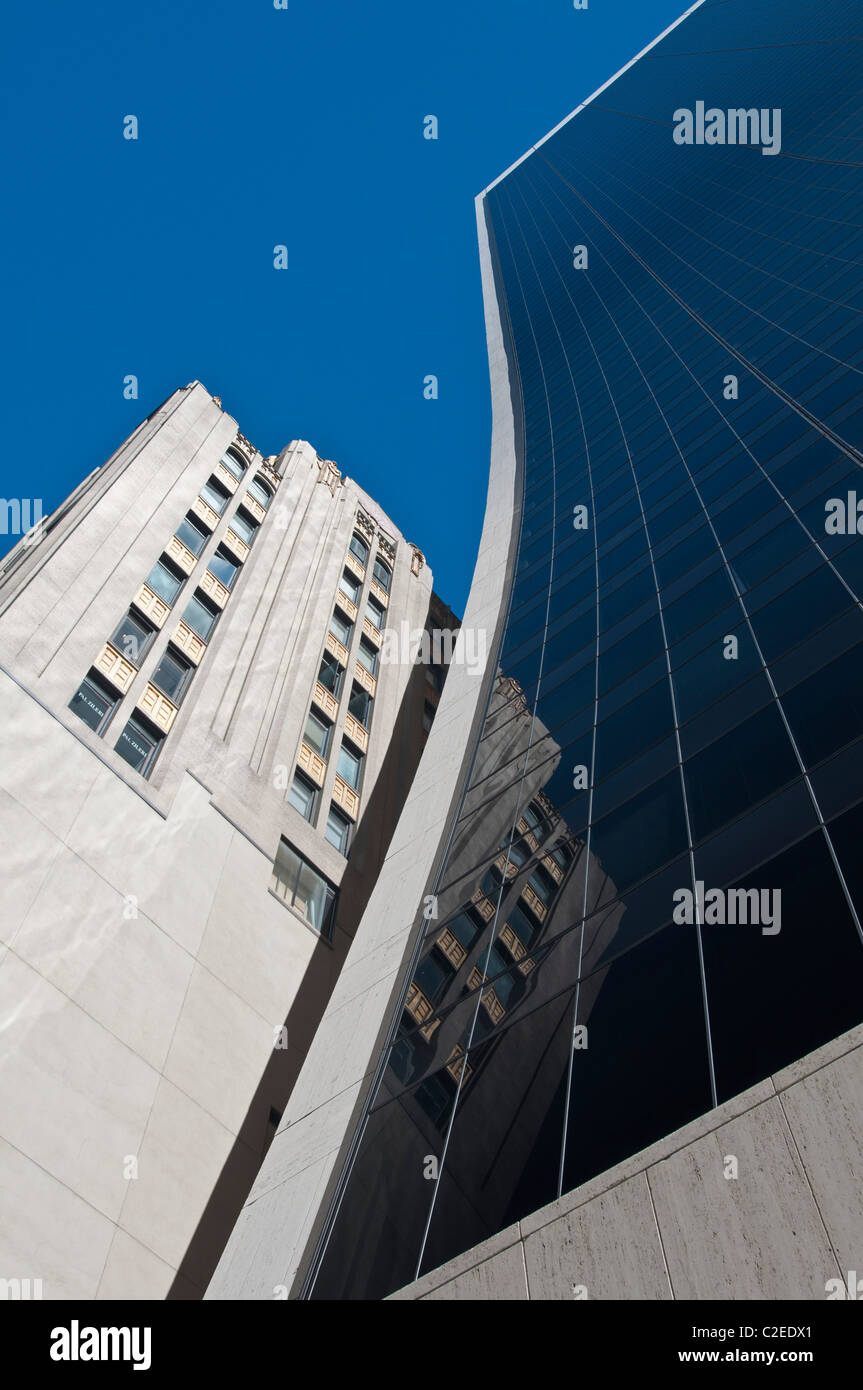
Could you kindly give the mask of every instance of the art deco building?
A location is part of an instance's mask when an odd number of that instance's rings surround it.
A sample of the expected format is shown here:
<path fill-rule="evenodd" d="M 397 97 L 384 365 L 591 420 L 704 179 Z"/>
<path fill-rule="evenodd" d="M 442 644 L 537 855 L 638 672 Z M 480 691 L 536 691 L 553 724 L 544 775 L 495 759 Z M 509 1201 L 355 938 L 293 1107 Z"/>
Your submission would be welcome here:
<path fill-rule="evenodd" d="M 853 1 L 703 0 L 485 191 L 477 207 L 494 414 L 489 495 L 481 548 L 462 630 L 488 633 L 488 659 L 481 681 L 455 662 L 419 771 L 343 971 L 265 1162 L 208 1290 L 208 1298 L 701 1298 L 816 1298 L 863 1261 L 863 876 L 859 848 L 863 827 L 863 542 L 855 525 L 863 461 L 859 12 Z M 749 921 L 674 920 L 680 893 L 699 903 L 703 890 L 782 905 L 776 932 Z"/>
<path fill-rule="evenodd" d="M 455 631 L 457 621 L 433 593 L 430 568 L 370 497 L 302 441 L 264 459 L 199 382 L 177 391 L 34 534 L 19 541 L 0 569 L 0 678 L 4 699 L 0 772 L 0 828 L 5 858 L 0 945 L 0 1278 L 41 1280 L 44 1298 L 199 1298 L 257 1171 L 344 961 L 424 747 L 443 685 L 447 642 L 428 643 L 429 662 L 385 659 L 385 632 Z"/>

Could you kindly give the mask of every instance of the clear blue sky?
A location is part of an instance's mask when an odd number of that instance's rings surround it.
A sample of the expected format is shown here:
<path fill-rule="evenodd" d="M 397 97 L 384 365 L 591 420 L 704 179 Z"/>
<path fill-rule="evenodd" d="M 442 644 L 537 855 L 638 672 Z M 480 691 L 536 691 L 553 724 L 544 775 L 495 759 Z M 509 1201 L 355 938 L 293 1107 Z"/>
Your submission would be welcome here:
<path fill-rule="evenodd" d="M 265 454 L 305 437 L 376 498 L 406 535 L 426 552 L 443 600 L 463 611 L 481 526 L 488 466 L 490 412 L 473 200 L 476 194 L 683 11 L 688 0 L 589 0 L 588 11 L 575 11 L 571 0 L 295 0 L 278 12 L 270 0 L 44 0 L 6 10 L 2 145 L 4 162 L 3 363 L 5 441 L 0 488 L 3 497 L 41 497 L 47 514 L 176 387 L 200 378 Z M 422 379 L 431 372 L 441 380 L 438 401 L 423 400 Z M 123 377 L 132 372 L 140 379 L 139 400 L 123 400 Z M 273 270 L 275 244 L 289 247 L 289 270 Z M 139 141 L 122 138 L 125 115 L 139 117 Z M 439 118 L 438 142 L 423 139 L 423 117 Z"/>

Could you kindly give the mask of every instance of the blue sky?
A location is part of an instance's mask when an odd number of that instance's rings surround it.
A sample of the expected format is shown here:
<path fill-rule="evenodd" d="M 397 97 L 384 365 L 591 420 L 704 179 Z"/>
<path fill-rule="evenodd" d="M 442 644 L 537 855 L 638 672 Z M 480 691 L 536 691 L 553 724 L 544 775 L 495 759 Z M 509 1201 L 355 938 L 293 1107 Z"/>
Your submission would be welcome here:
<path fill-rule="evenodd" d="M 267 0 L 47 0 L 9 10 L 4 21 L 6 68 L 2 106 L 6 201 L 2 294 L 7 313 L 2 366 L 5 393 L 2 497 L 41 497 L 46 515 L 178 386 L 200 378 L 265 455 L 304 437 L 371 493 L 430 561 L 441 598 L 463 612 L 480 533 L 488 468 L 490 411 L 474 210 L 474 196 L 682 12 L 687 0 L 590 0 L 586 12 L 564 0 L 292 0 L 284 12 Z M 131 372 L 139 379 L 139 400 L 123 400 L 123 379 Z M 423 379 L 431 372 L 439 377 L 439 400 L 424 400 Z M 273 270 L 273 246 L 288 245 L 289 270 Z M 139 140 L 123 139 L 123 117 L 138 117 Z M 423 139 L 423 118 L 439 119 L 439 140 Z M 14 539 L 0 535 L 0 554 Z"/>

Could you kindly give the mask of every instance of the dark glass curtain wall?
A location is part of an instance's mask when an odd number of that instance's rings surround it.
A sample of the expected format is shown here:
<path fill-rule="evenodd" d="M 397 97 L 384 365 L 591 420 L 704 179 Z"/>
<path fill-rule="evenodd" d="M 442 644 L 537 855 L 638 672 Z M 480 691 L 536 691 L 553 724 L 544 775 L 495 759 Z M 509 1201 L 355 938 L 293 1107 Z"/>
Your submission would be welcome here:
<path fill-rule="evenodd" d="M 829 524 L 832 500 L 863 492 L 861 17 L 858 0 L 710 0 L 488 192 L 485 213 L 524 418 L 524 496 L 519 550 L 497 678 L 439 891 L 441 914 L 428 928 L 331 1226 L 306 1296 L 379 1299 L 863 1020 L 863 613 L 863 549 L 853 496 L 844 529 Z M 761 143 L 677 143 L 675 111 L 757 111 L 744 128 Z M 751 910 L 747 922 L 675 921 L 675 904 L 715 889 Z"/>

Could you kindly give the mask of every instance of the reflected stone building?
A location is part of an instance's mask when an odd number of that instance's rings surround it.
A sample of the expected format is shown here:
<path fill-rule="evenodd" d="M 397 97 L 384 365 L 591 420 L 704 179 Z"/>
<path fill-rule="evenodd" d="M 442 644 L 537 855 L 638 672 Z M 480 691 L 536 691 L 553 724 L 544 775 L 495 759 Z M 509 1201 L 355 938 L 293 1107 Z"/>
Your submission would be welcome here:
<path fill-rule="evenodd" d="M 445 673 L 441 666 L 381 660 L 386 629 L 453 630 L 457 621 L 435 595 L 425 559 L 363 490 L 301 440 L 264 459 L 199 382 L 176 392 L 0 565 L 0 675 L 5 703 L 0 764 L 0 826 L 6 859 L 0 932 L 0 1279 L 41 1279 L 44 1298 L 200 1298 L 267 1149 L 352 941 L 432 725 Z"/>
<path fill-rule="evenodd" d="M 853 529 L 825 526 L 839 499 L 859 493 L 863 453 L 859 49 L 856 4 L 704 0 L 480 195 L 477 208 L 494 415 L 489 493 L 482 542 L 463 628 L 487 633 L 489 657 L 481 680 L 454 662 L 436 723 L 368 907 L 272 1146 L 207 1292 L 210 1298 L 421 1298 L 825 1298 L 825 1283 L 863 1260 L 863 928 L 863 705 L 863 542 Z M 781 894 L 781 931 L 674 921 L 676 895 L 702 888 Z M 708 110 L 712 138 L 679 142 L 681 113 Z M 772 144 L 759 146 L 760 112 L 771 118 Z"/>

